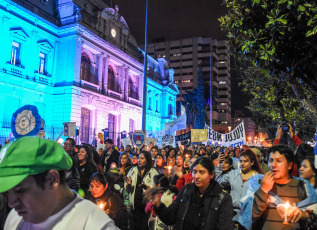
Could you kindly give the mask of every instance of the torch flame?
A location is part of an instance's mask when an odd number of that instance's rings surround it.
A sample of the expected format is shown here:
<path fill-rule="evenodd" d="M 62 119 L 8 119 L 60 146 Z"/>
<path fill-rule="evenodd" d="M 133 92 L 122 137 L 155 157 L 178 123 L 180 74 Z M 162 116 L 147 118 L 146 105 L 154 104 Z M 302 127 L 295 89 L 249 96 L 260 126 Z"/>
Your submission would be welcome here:
<path fill-rule="evenodd" d="M 100 207 L 98 208 L 103 209 L 105 205 L 106 204 L 101 203 L 97 205 Z"/>

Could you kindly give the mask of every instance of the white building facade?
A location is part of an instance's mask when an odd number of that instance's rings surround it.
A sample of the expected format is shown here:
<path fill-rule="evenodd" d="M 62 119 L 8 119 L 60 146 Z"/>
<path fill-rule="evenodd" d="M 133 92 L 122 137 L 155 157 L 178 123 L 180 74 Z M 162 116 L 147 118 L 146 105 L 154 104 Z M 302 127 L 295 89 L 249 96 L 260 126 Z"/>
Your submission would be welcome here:
<path fill-rule="evenodd" d="M 0 4 L 0 18 L 1 46 L 2 54 L 0 58 L 0 109 L 0 144 L 9 135 L 11 118 L 14 111 L 26 104 L 36 105 L 41 116 L 45 121 L 46 138 L 56 139 L 63 131 L 63 122 L 75 122 L 79 130 L 79 136 L 75 137 L 78 143 L 92 143 L 98 133 L 107 127 L 109 138 L 114 140 L 115 144 L 120 144 L 121 132 L 125 131 L 128 133 L 141 128 L 142 124 L 143 80 L 143 61 L 142 53 L 138 50 L 136 42 L 131 34 L 123 17 L 119 15 L 118 9 L 108 8 L 106 4 L 101 1 L 83 1 L 61 0 L 54 2 L 46 1 L 2 0 Z M 165 92 L 175 98 L 176 94 L 168 90 L 168 84 L 160 88 L 160 95 Z M 162 112 L 155 117 L 160 121 L 164 113 Z M 160 111 L 164 111 L 165 104 L 161 104 Z M 164 122 L 170 121 L 169 117 L 164 117 Z M 58 16 L 53 13 L 58 11 Z"/>

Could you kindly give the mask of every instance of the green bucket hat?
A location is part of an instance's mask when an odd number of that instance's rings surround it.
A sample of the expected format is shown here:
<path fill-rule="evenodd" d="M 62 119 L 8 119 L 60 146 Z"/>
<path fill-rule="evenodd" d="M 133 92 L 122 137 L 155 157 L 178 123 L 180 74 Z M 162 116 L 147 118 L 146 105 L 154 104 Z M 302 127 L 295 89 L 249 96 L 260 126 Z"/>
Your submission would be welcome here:
<path fill-rule="evenodd" d="M 10 190 L 24 180 L 27 176 L 42 173 L 50 169 L 61 170 L 69 170 L 72 166 L 73 163 L 71 158 L 63 149 L 59 144 L 51 140 L 44 139 L 39 137 L 28 137 L 21 137 L 17 140 L 4 146 L 0 152 L 0 193 Z"/>

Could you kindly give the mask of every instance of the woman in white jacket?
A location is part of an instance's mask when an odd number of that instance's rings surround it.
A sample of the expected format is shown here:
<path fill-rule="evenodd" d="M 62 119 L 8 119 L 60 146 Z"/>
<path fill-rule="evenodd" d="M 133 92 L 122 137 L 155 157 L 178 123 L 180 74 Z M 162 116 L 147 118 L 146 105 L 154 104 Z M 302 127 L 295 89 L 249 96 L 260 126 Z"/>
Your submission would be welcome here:
<path fill-rule="evenodd" d="M 158 174 L 157 170 L 152 167 L 152 161 L 151 156 L 149 152 L 144 151 L 140 153 L 137 166 L 132 168 L 125 179 L 125 186 L 129 194 L 130 202 L 133 206 L 135 222 L 138 229 L 142 230 L 143 229 L 148 229 L 147 222 L 149 215 L 144 212 L 146 204 L 143 200 L 143 194 L 146 189 L 152 187 L 153 183 L 153 177 Z"/>

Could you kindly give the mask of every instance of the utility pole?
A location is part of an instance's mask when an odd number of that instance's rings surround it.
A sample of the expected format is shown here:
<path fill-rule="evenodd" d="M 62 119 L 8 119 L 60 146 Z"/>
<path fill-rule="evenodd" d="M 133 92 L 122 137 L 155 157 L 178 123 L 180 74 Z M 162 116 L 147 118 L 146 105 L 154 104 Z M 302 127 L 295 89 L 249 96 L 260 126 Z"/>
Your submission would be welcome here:
<path fill-rule="evenodd" d="M 211 45 L 210 61 L 210 127 L 212 130 L 212 70 L 213 72 L 212 67 L 212 47 Z"/>
<path fill-rule="evenodd" d="M 146 134 L 146 116 L 147 98 L 147 45 L 148 25 L 147 27 L 148 19 L 148 0 L 146 0 L 146 6 L 145 25 L 145 41 L 144 60 L 144 73 L 143 92 L 143 101 L 142 120 L 142 129 L 145 134 Z"/>

